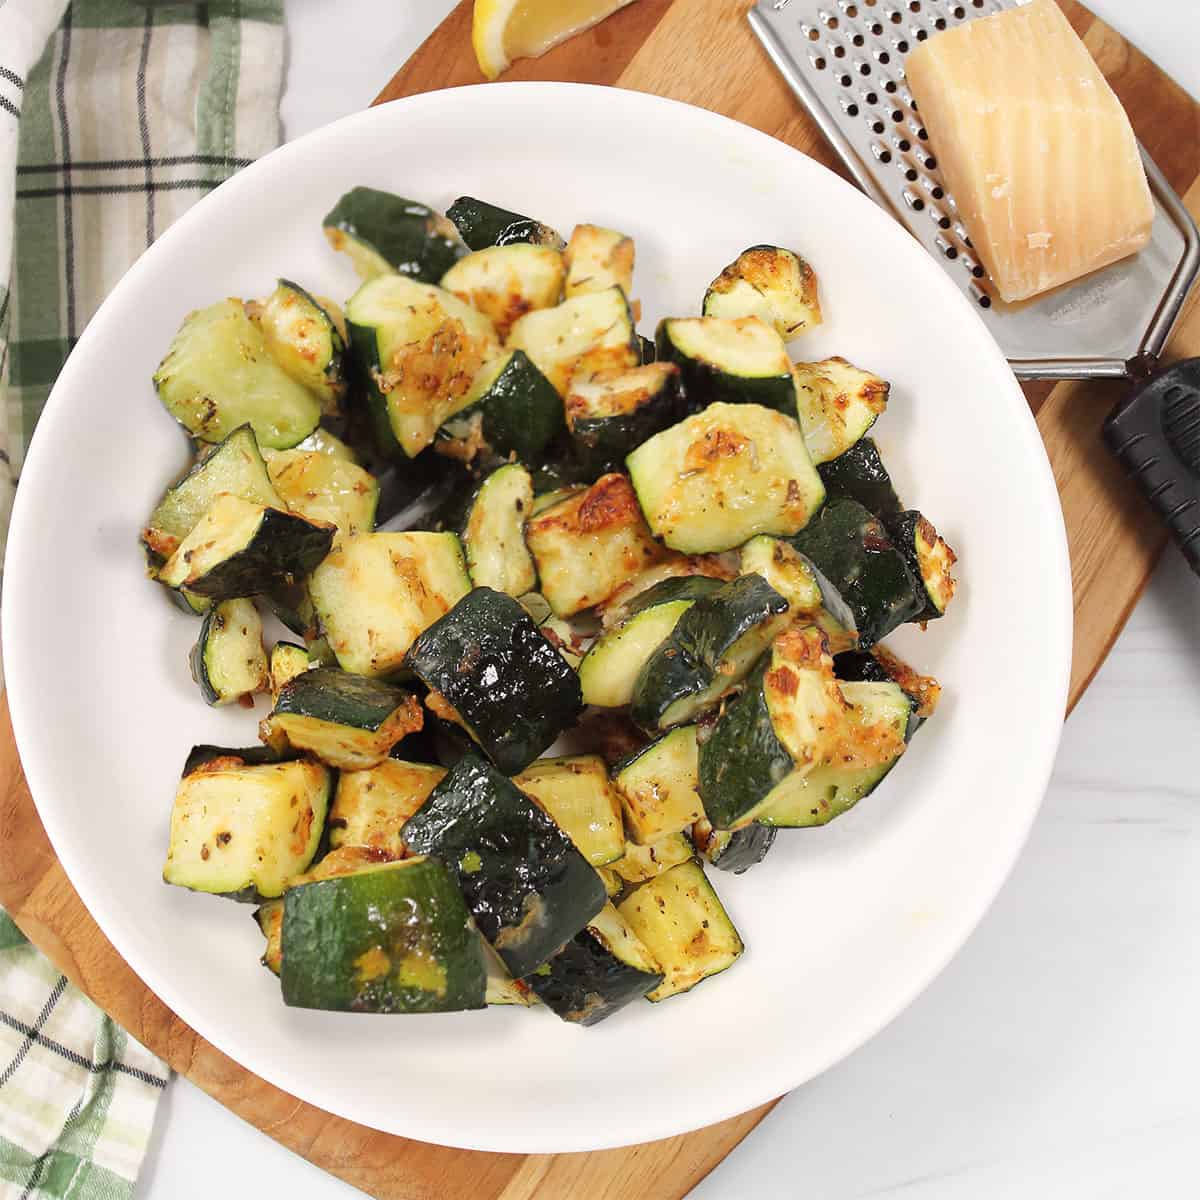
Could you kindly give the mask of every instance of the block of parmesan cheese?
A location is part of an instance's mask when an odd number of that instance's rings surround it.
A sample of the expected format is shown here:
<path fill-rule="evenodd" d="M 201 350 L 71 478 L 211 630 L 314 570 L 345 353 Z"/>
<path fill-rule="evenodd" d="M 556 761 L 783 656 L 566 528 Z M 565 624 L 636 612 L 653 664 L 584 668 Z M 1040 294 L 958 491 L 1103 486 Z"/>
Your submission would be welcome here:
<path fill-rule="evenodd" d="M 1054 0 L 1034 0 L 1030 4 L 970 22 L 930 37 L 910 54 L 905 63 L 908 81 L 941 171 L 977 253 L 1000 296 L 1008 302 L 1031 297 L 1139 251 L 1149 239 L 1154 207 L 1129 119 L 1096 64 Z"/>

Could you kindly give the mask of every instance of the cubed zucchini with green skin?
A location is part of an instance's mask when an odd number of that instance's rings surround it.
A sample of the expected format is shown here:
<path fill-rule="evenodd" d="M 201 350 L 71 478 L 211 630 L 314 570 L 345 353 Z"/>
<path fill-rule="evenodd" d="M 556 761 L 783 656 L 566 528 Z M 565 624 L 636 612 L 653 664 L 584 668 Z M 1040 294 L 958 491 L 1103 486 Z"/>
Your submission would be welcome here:
<path fill-rule="evenodd" d="M 206 703 L 213 706 L 229 704 L 267 689 L 269 682 L 269 669 L 262 638 L 263 632 L 262 620 L 253 602 L 247 599 L 232 599 L 210 607 L 202 623 L 198 640 L 190 654 L 191 673 Z"/>
<path fill-rule="evenodd" d="M 407 850 L 401 835 L 402 826 L 421 806 L 445 775 L 444 768 L 432 764 L 411 762 L 389 758 L 370 769 L 341 772 L 328 822 L 330 846 L 335 849 L 345 846 L 359 846 L 382 852 L 392 859 L 405 857 Z"/>
<path fill-rule="evenodd" d="M 510 775 L 524 769 L 574 723 L 583 708 L 578 677 L 515 599 L 488 588 L 476 588 L 463 597 L 448 614 L 427 628 L 414 642 L 405 661 L 408 668 L 453 709 L 456 719 L 500 770 Z"/>
<path fill-rule="evenodd" d="M 885 522 L 901 513 L 902 507 L 874 440 L 864 435 L 842 454 L 819 466 L 818 471 L 825 486 L 829 502 L 846 498 L 854 500 Z"/>
<path fill-rule="evenodd" d="M 762 532 L 782 537 L 803 530 L 824 500 L 824 488 L 810 460 L 799 427 L 792 418 L 759 405 L 716 403 L 653 437 L 628 456 L 627 463 L 637 496 L 651 531 L 673 549 L 692 555 L 730 550 Z"/>
<path fill-rule="evenodd" d="M 159 572 L 162 583 L 216 600 L 233 599 L 271 592 L 310 572 L 327 554 L 335 532 L 333 525 L 319 524 L 297 514 L 247 501 L 231 494 L 221 494 Z"/>
<path fill-rule="evenodd" d="M 451 868 L 479 928 L 515 978 L 521 978 L 551 957 L 601 910 L 607 897 L 601 879 L 561 829 L 507 778 L 477 755 L 470 753 L 458 761 L 402 831 L 403 840 L 413 853 L 435 855 Z"/>
<path fill-rule="evenodd" d="M 267 723 L 271 732 L 281 732 L 292 747 L 312 752 L 328 764 L 347 770 L 360 770 L 381 764 L 393 746 L 408 734 L 422 728 L 423 716 L 420 704 L 404 690 L 333 668 L 324 667 L 307 670 L 283 685 Z"/>
<path fill-rule="evenodd" d="M 735 687 L 747 676 L 763 651 L 788 622 L 788 602 L 758 575 L 743 576 L 696 601 L 644 665 L 634 685 L 631 709 L 634 720 L 646 730 L 663 729 L 689 721 Z"/>
<path fill-rule="evenodd" d="M 735 319 L 754 315 L 773 328 L 786 342 L 822 323 L 817 277 L 811 266 L 794 252 L 776 246 L 760 245 L 746 250 L 713 281 L 704 298 L 703 311 L 705 316 Z"/>
<path fill-rule="evenodd" d="M 398 450 L 411 459 L 433 442 L 438 428 L 451 415 L 469 403 L 473 382 L 486 365 L 500 354 L 500 344 L 490 320 L 442 288 L 400 275 L 382 275 L 363 285 L 348 302 L 346 312 L 352 351 L 365 384 L 378 449 L 386 456 Z"/>
<path fill-rule="evenodd" d="M 689 725 L 671 731 L 618 766 L 614 774 L 614 784 L 620 796 L 626 826 L 633 841 L 641 845 L 653 844 L 672 834 L 682 832 L 704 816 L 704 808 L 699 795 L 697 728 Z"/>
<path fill-rule="evenodd" d="M 683 389 L 689 409 L 696 411 L 714 402 L 761 405 L 789 416 L 795 416 L 796 389 L 784 341 L 771 327 L 753 316 L 732 320 L 715 317 L 667 319 L 660 323 L 657 335 L 657 362 L 675 364 L 680 368 Z"/>
<path fill-rule="evenodd" d="M 447 217 L 453 222 L 466 245 L 476 251 L 492 246 L 525 243 L 546 246 L 561 250 L 565 243 L 556 231 L 536 220 L 471 197 L 459 197 L 447 211 Z"/>
<path fill-rule="evenodd" d="M 920 512 L 914 510 L 901 513 L 887 522 L 888 531 L 918 587 L 918 595 L 923 607 L 910 619 L 919 622 L 925 622 L 941 617 L 954 596 L 956 585 L 952 569 L 958 558 L 933 525 Z"/>
<path fill-rule="evenodd" d="M 486 971 L 482 950 L 452 875 L 435 858 L 419 857 L 368 867 L 359 872 L 290 888 L 284 900 L 282 978 L 283 1001 L 289 1006 L 347 1012 L 392 1013 L 431 1013 L 483 1008 L 485 1003 Z"/>
<path fill-rule="evenodd" d="M 681 863 L 646 883 L 620 904 L 617 909 L 665 973 L 663 982 L 649 992 L 647 998 L 656 1002 L 687 991 L 705 979 L 729 968 L 743 952 L 743 942 L 698 862 Z"/>
<path fill-rule="evenodd" d="M 717 555 L 685 557 L 677 554 L 668 554 L 658 563 L 648 568 L 626 583 L 598 608 L 605 629 L 618 625 L 646 605 L 638 603 L 638 598 L 650 592 L 666 580 L 681 578 L 707 577 L 720 582 L 728 582 L 739 574 L 726 558 Z M 699 593 L 685 597 L 677 595 L 666 596 L 655 592 L 653 603 L 664 602 L 668 599 L 698 598 Z"/>
<path fill-rule="evenodd" d="M 631 703 L 635 684 L 645 664 L 661 644 L 668 638 L 678 622 L 695 601 L 677 600 L 653 606 L 630 617 L 626 622 L 602 635 L 589 650 L 579 667 L 579 676 L 585 704 L 606 708 L 624 707 Z"/>
<path fill-rule="evenodd" d="M 347 253 L 360 277 L 365 281 L 393 272 L 435 284 L 466 250 L 453 224 L 423 204 L 375 189 L 357 187 L 344 194 L 323 220 L 325 236 L 334 250 Z"/>
<path fill-rule="evenodd" d="M 682 833 L 667 836 L 653 843 L 642 845 L 627 841 L 624 855 L 608 867 L 625 884 L 636 885 L 652 879 L 675 866 L 690 861 L 694 856 L 694 849 L 690 840 Z"/>
<path fill-rule="evenodd" d="M 471 588 L 459 538 L 453 533 L 412 532 L 356 534 L 343 539 L 311 576 L 310 591 L 328 641 L 342 668 L 357 674 L 375 677 L 399 671 L 416 636 L 448 612 Z"/>
<path fill-rule="evenodd" d="M 312 665 L 307 648 L 293 643 L 279 642 L 274 645 L 270 653 L 268 666 L 270 690 L 273 698 L 277 699 L 280 691 L 286 683 L 308 669 Z"/>
<path fill-rule="evenodd" d="M 514 777 L 513 781 L 520 789 L 535 800 L 569 837 L 592 866 L 601 867 L 623 856 L 625 843 L 620 800 L 608 776 L 604 760 L 596 755 L 577 755 L 564 757 L 539 759 Z"/>
<path fill-rule="evenodd" d="M 942 687 L 936 678 L 922 674 L 882 646 L 875 646 L 868 652 L 855 651 L 841 653 L 834 658 L 834 670 L 838 679 L 850 682 L 896 683 L 909 699 L 913 709 L 906 736 L 909 741 L 920 726 L 934 714 L 940 701 Z"/>
<path fill-rule="evenodd" d="M 556 614 L 565 618 L 604 601 L 620 587 L 662 557 L 662 551 L 649 532 L 628 477 L 610 473 L 588 488 L 536 513 L 527 524 L 525 538 L 536 564 L 542 592 Z"/>
<path fill-rule="evenodd" d="M 774 843 L 777 832 L 775 827 L 752 823 L 735 831 L 717 830 L 703 817 L 692 826 L 691 836 L 698 855 L 712 867 L 739 875 L 762 861 Z"/>
<path fill-rule="evenodd" d="M 555 956 L 527 977 L 527 982 L 539 999 L 564 1021 L 589 1026 L 608 1018 L 632 1001 L 640 998 L 664 981 L 656 961 L 614 906 L 607 903 L 591 922 Z"/>
<path fill-rule="evenodd" d="M 518 463 L 510 463 L 496 470 L 481 483 L 470 502 L 462 532 L 462 538 L 468 569 L 473 585 L 495 589 L 516 598 L 531 592 L 537 585 L 536 567 L 525 542 L 524 528 L 532 507 L 533 491 L 529 472 Z"/>
<path fill-rule="evenodd" d="M 219 443 L 245 423 L 252 425 L 259 446 L 286 450 L 314 432 L 322 415 L 319 398 L 285 372 L 270 353 L 262 329 L 248 316 L 241 301 L 230 298 L 188 315 L 153 377 L 157 393 L 165 408 L 192 436 L 203 442 Z"/>
<path fill-rule="evenodd" d="M 447 419 L 438 432 L 437 448 L 465 462 L 471 462 L 481 455 L 493 454 L 500 457 L 514 455 L 521 461 L 534 462 L 564 427 L 563 402 L 557 391 L 521 350 L 511 350 L 489 363 L 476 377 L 464 407 Z"/>
<path fill-rule="evenodd" d="M 459 260 L 441 279 L 440 286 L 488 317 L 501 338 L 505 338 L 516 321 L 526 313 L 556 306 L 561 299 L 565 274 L 563 256 L 553 247 L 515 243 L 474 252 Z"/>
<path fill-rule="evenodd" d="M 829 462 L 845 453 L 866 434 L 886 407 L 890 385 L 878 376 L 856 367 L 843 358 L 835 356 L 820 362 L 794 364 L 792 369 L 796 387 L 797 412 L 812 461 L 817 464 Z"/>
<path fill-rule="evenodd" d="M 274 488 L 251 426 L 247 423 L 233 431 L 225 440 L 196 462 L 182 479 L 170 488 L 155 510 L 142 534 L 142 541 L 154 565 L 160 567 L 202 518 L 220 493 L 230 493 L 250 502 L 281 509 L 287 507 Z"/>
<path fill-rule="evenodd" d="M 374 529 L 379 490 L 376 479 L 360 466 L 318 451 L 296 450 L 268 451 L 265 456 L 269 473 L 276 490 L 290 509 L 312 520 L 334 525 L 340 535 Z"/>
<path fill-rule="evenodd" d="M 669 363 L 651 363 L 611 377 L 605 375 L 598 378 L 579 376 L 572 380 L 566 399 L 565 410 L 576 453 L 585 469 L 597 474 L 620 469 L 626 456 L 649 437 L 669 427 L 685 415 L 678 368 Z"/>
<path fill-rule="evenodd" d="M 575 375 L 595 375 L 603 371 L 632 369 L 641 363 L 637 337 L 626 295 L 618 286 L 603 291 L 583 294 L 569 299 L 556 307 L 527 314 L 515 323 L 508 339 L 508 349 L 521 349 L 564 398 L 568 393 L 571 380 Z"/>
<path fill-rule="evenodd" d="M 282 894 L 289 880 L 309 867 L 320 842 L 332 791 L 332 772 L 311 757 L 284 762 L 259 761 L 242 751 L 203 747 L 191 754 L 175 796 L 171 817 L 169 846 L 163 876 L 167 883 L 202 892 L 248 899 L 277 897 Z"/>
<path fill-rule="evenodd" d="M 346 390 L 345 338 L 337 320 L 325 302 L 320 301 L 299 285 L 281 278 L 274 292 L 262 302 L 249 306 L 251 315 L 263 331 L 268 350 L 288 375 L 318 397 L 323 413 L 328 416 L 337 416 Z"/>
<path fill-rule="evenodd" d="M 867 649 L 904 623 L 914 619 L 925 603 L 919 583 L 915 580 L 883 524 L 856 501 L 845 499 L 828 504 L 803 531 L 788 539 L 834 587 L 852 612 L 861 650 Z"/>
<path fill-rule="evenodd" d="M 567 298 L 599 292 L 618 286 L 631 299 L 635 260 L 635 245 L 633 239 L 617 231 L 589 224 L 576 225 L 564 253 L 567 270 L 565 288 Z"/>

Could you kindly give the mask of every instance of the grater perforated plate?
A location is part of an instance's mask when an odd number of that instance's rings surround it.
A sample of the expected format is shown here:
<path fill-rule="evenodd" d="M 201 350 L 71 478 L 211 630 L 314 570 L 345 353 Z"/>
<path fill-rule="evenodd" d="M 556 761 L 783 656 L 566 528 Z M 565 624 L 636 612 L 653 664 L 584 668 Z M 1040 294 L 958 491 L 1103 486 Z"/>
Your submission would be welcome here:
<path fill-rule="evenodd" d="M 1017 6 L 1017 0 L 762 0 L 748 15 L 754 32 L 863 190 L 904 224 L 972 300 L 1019 377 L 1056 379 L 1128 376 L 1133 359 L 1159 354 L 1200 266 L 1200 231 L 1145 149 L 1141 150 L 1156 208 L 1150 243 L 1138 254 L 1030 301 L 1008 306 L 988 293 L 985 276 L 945 186 L 905 78 L 904 55 L 930 35 L 968 20 Z"/>

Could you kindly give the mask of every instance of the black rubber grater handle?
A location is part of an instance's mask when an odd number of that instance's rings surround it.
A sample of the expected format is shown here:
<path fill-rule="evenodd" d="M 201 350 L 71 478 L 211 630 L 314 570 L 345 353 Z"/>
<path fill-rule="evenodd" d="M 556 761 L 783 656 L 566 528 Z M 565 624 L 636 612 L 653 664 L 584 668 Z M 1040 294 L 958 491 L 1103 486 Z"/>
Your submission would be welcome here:
<path fill-rule="evenodd" d="M 1200 575 L 1200 357 L 1177 362 L 1155 376 L 1114 409 L 1102 429 L 1105 441 L 1163 518 L 1193 571 Z"/>

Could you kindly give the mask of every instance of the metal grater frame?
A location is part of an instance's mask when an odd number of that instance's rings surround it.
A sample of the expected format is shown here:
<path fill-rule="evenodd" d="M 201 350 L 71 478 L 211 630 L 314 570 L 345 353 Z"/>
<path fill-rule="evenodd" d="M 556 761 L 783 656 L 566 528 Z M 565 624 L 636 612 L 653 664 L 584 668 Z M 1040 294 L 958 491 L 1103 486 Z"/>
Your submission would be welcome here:
<path fill-rule="evenodd" d="M 1024 0 L 762 0 L 747 15 L 754 32 L 861 188 L 909 230 L 972 301 L 1020 379 L 1048 379 L 1129 377 L 1133 360 L 1159 355 L 1200 268 L 1200 230 L 1145 149 L 1140 147 L 1156 209 L 1150 242 L 1140 253 L 1030 301 L 1008 306 L 987 292 L 985 275 L 940 174 L 905 79 L 903 60 L 910 49 L 933 34 L 975 18 L 1018 6 Z"/>

